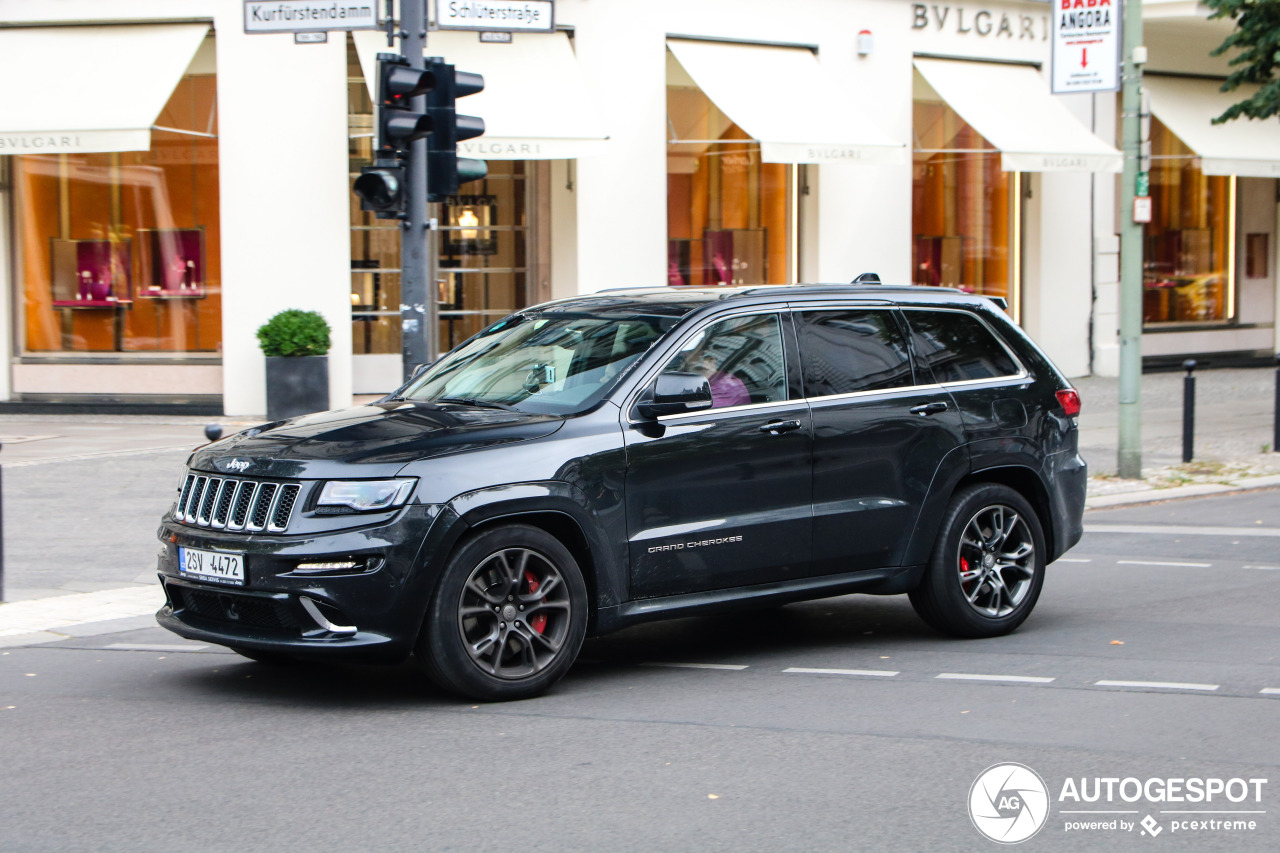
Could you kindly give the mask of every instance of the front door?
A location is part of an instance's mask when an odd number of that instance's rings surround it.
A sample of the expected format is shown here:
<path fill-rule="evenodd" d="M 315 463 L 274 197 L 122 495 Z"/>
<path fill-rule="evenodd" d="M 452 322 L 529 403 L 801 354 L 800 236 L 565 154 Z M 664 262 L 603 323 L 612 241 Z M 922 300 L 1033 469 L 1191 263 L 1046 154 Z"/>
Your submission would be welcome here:
<path fill-rule="evenodd" d="M 786 315 L 774 312 L 741 315 L 716 321 L 688 335 L 662 371 L 701 372 L 709 377 L 714 407 L 694 413 L 663 417 L 655 424 L 626 423 L 627 463 L 626 494 L 632 598 L 647 598 L 803 578 L 808 572 L 811 523 L 810 453 L 811 437 L 808 407 L 799 396 L 794 375 L 789 379 L 788 364 L 794 365 L 794 342 Z"/>

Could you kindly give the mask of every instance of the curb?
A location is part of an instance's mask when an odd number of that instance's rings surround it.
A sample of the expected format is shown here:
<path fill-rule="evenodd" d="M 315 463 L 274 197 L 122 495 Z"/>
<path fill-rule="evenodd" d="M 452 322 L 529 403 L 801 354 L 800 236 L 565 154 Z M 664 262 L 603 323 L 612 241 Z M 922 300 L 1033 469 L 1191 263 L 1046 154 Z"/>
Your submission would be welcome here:
<path fill-rule="evenodd" d="M 1169 488 L 1139 487 L 1132 491 L 1113 494 L 1095 495 L 1086 498 L 1085 510 L 1110 508 L 1120 506 L 1160 502 L 1170 500 L 1225 494 L 1260 489 L 1280 487 L 1280 475 L 1267 475 L 1256 477 L 1247 477 L 1220 483 L 1199 483 Z M 1132 481 L 1137 484 L 1143 481 Z"/>

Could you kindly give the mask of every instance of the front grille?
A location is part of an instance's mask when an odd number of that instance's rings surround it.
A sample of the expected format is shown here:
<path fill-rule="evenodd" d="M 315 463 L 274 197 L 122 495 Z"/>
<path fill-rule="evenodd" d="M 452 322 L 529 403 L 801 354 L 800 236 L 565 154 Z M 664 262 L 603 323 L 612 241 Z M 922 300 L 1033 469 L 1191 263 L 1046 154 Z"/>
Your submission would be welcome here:
<path fill-rule="evenodd" d="M 185 478 L 173 516 L 182 523 L 203 527 L 236 531 L 281 533 L 286 532 L 301 489 L 300 484 L 267 482 L 211 476 L 189 473 Z"/>
<path fill-rule="evenodd" d="M 171 585 L 169 591 L 177 610 L 184 610 L 203 618 L 218 621 L 276 630 L 290 631 L 300 629 L 300 623 L 286 602 L 238 594 L 197 590 Z"/>

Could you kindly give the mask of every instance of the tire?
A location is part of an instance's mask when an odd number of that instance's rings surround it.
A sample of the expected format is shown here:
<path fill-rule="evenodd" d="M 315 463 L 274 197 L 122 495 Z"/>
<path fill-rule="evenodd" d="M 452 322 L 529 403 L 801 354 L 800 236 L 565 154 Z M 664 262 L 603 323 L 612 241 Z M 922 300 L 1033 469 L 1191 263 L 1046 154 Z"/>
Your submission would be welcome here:
<path fill-rule="evenodd" d="M 586 586 L 580 568 L 564 544 L 543 530 L 525 525 L 506 525 L 482 531 L 462 544 L 448 560 L 429 608 L 417 647 L 417 656 L 430 679 L 445 690 L 483 701 L 502 701 L 529 698 L 540 694 L 565 675 L 574 662 L 585 637 L 588 611 Z"/>
<path fill-rule="evenodd" d="M 1042 526 L 1034 510 L 1024 497 L 1007 486 L 988 483 L 966 487 L 954 495 L 944 516 L 924 579 L 908 596 L 917 614 L 930 626 L 943 633 L 962 638 L 985 638 L 1009 634 L 1025 621 L 1033 609 L 1043 586 L 1046 551 Z"/>
<path fill-rule="evenodd" d="M 298 659 L 282 653 L 276 652 L 253 650 L 240 647 L 230 647 L 233 652 L 250 660 L 262 664 L 274 666 L 287 666 L 299 663 Z"/>

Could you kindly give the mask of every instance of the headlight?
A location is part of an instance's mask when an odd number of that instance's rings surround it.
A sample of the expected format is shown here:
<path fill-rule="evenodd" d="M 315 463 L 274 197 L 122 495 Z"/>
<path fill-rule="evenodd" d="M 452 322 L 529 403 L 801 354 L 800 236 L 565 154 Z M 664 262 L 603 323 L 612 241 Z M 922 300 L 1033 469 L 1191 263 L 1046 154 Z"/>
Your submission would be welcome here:
<path fill-rule="evenodd" d="M 416 479 L 402 479 L 371 481 L 329 481 L 324 484 L 317 502 L 317 507 L 344 507 L 357 512 L 384 510 L 400 506 L 408 499 Z"/>

